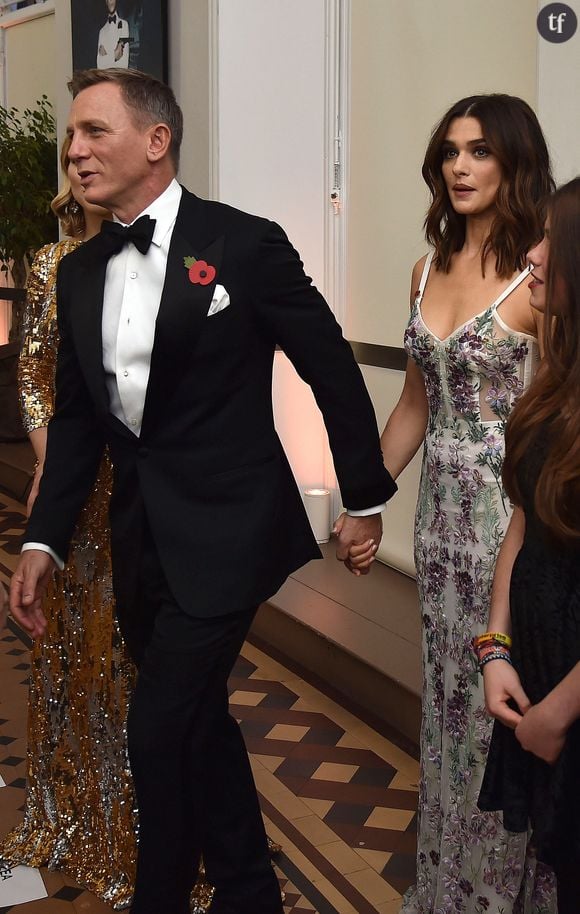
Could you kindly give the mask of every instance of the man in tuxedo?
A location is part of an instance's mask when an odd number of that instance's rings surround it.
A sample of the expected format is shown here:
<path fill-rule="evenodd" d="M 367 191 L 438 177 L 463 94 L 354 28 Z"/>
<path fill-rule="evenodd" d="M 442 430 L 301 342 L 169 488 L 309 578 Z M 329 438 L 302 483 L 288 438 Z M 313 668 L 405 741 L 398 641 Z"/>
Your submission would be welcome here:
<path fill-rule="evenodd" d="M 73 78 L 69 157 L 78 170 L 87 201 L 107 207 L 117 220 L 60 263 L 57 288 L 60 338 L 55 415 L 49 426 L 46 466 L 12 588 L 12 613 L 35 638 L 42 635 L 45 623 L 39 601 L 47 578 L 65 558 L 77 514 L 91 488 L 105 444 L 114 463 L 114 484 L 110 510 L 115 594 L 121 629 L 140 671 L 128 721 L 130 756 L 140 814 L 139 854 L 133 914 L 185 914 L 201 852 L 215 892 L 211 914 L 282 914 L 281 896 L 270 862 L 251 770 L 238 725 L 228 714 L 227 680 L 259 604 L 273 594 L 293 569 L 320 555 L 273 423 L 271 391 L 274 351 L 278 343 L 313 390 L 325 419 L 344 504 L 348 507 L 336 555 L 349 566 L 348 548 L 381 537 L 380 509 L 397 488 L 383 466 L 373 410 L 352 353 L 326 303 L 313 286 L 283 231 L 274 223 L 192 195 L 176 182 L 182 127 L 182 114 L 169 88 L 146 74 L 115 69 L 84 71 Z"/>
<path fill-rule="evenodd" d="M 127 68 L 129 64 L 129 29 L 128 22 L 120 17 L 117 12 L 117 0 L 105 0 L 107 15 L 106 21 L 100 30 L 98 38 L 96 65 L 99 69 L 120 67 Z"/>

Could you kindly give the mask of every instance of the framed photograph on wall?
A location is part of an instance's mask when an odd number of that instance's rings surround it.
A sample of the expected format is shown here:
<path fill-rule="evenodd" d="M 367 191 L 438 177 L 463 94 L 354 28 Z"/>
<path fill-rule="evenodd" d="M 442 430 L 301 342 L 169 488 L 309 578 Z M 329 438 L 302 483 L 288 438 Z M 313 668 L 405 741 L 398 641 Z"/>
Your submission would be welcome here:
<path fill-rule="evenodd" d="M 73 70 L 92 68 L 129 67 L 145 71 L 162 80 L 167 81 L 167 0 L 71 0 Z"/>

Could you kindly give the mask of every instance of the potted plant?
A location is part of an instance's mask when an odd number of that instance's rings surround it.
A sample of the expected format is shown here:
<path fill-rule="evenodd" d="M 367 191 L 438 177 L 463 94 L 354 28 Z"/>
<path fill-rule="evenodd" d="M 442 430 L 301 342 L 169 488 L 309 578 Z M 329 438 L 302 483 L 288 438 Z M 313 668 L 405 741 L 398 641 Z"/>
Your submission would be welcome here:
<path fill-rule="evenodd" d="M 44 244 L 58 238 L 58 224 L 50 209 L 50 202 L 56 193 L 58 177 L 55 118 L 48 98 L 43 95 L 33 109 L 25 109 L 21 116 L 18 109 L 0 107 L 0 250 L 1 271 L 10 272 L 16 289 L 24 289 L 32 255 Z M 22 301 L 13 301 L 11 339 L 20 339 Z"/>

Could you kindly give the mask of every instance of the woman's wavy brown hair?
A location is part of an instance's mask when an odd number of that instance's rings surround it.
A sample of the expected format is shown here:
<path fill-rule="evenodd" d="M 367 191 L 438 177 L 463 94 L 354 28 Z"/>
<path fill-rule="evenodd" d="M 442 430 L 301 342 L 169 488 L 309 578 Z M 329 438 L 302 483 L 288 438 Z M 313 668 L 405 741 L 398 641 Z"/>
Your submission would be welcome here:
<path fill-rule="evenodd" d="M 463 247 L 465 239 L 465 216 L 456 213 L 451 204 L 442 173 L 443 147 L 451 122 L 457 117 L 472 117 L 479 120 L 487 147 L 500 163 L 503 179 L 496 198 L 497 211 L 481 253 L 482 275 L 487 255 L 495 254 L 497 275 L 507 278 L 525 265 L 527 251 L 541 237 L 543 220 L 539 205 L 554 189 L 547 146 L 536 116 L 528 104 L 519 98 L 503 94 L 474 95 L 460 100 L 449 109 L 434 129 L 425 156 L 422 173 L 433 198 L 424 223 L 427 241 L 435 247 L 435 266 L 449 273 L 452 255 Z"/>
<path fill-rule="evenodd" d="M 60 154 L 60 163 L 64 178 L 61 189 L 51 202 L 51 209 L 58 219 L 65 235 L 75 238 L 84 234 L 86 226 L 83 208 L 74 199 L 68 177 L 68 167 L 70 163 L 68 155 L 71 143 L 70 137 L 66 136 L 62 144 Z"/>
<path fill-rule="evenodd" d="M 506 456 L 503 469 L 504 486 L 513 503 L 522 504 L 517 472 L 527 451 L 537 445 L 538 438 L 548 436 L 547 454 L 538 479 L 535 492 L 535 511 L 547 528 L 560 540 L 580 539 L 580 176 L 559 189 L 548 202 L 549 230 L 549 252 L 546 281 L 546 303 L 544 327 L 544 359 L 534 380 L 512 411 L 506 428 Z"/>

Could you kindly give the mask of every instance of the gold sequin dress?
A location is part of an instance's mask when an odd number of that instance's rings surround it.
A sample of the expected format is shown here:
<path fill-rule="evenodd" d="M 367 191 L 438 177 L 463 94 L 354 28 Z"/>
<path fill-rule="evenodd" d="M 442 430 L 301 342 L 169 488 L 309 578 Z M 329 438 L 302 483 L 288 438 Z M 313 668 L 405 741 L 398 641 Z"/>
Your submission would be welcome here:
<path fill-rule="evenodd" d="M 112 467 L 104 460 L 94 490 L 81 515 L 64 572 L 56 574 L 42 605 L 48 621 L 47 636 L 33 646 L 31 665 L 28 730 L 27 796 L 24 820 L 0 845 L 0 856 L 13 862 L 62 870 L 117 910 L 130 904 L 136 857 L 136 812 L 126 746 L 126 717 L 134 670 L 126 654 L 114 616 L 107 517 Z M 28 432 L 46 426 L 53 410 L 57 335 L 55 289 L 57 268 L 61 257 L 75 249 L 80 242 L 67 240 L 41 248 L 35 259 L 28 284 L 24 339 L 19 369 L 21 401 L 24 425 Z"/>
<path fill-rule="evenodd" d="M 135 872 L 137 818 L 126 744 L 126 716 L 135 671 L 125 651 L 114 613 L 107 514 L 112 479 L 110 462 L 105 458 L 92 494 L 80 517 L 64 572 L 56 574 L 42 605 L 49 624 L 45 638 L 34 645 L 31 664 L 28 730 L 27 796 L 24 819 L 0 844 L 0 857 L 6 861 L 61 870 L 117 910 L 130 905 Z M 23 418 L 27 432 L 46 426 L 53 410 L 57 334 L 55 289 L 58 261 L 81 242 L 66 240 L 43 247 L 35 258 L 28 285 L 24 340 L 19 373 Z M 193 910 L 202 914 L 212 897 L 209 886 L 199 883 L 192 896 Z"/>

